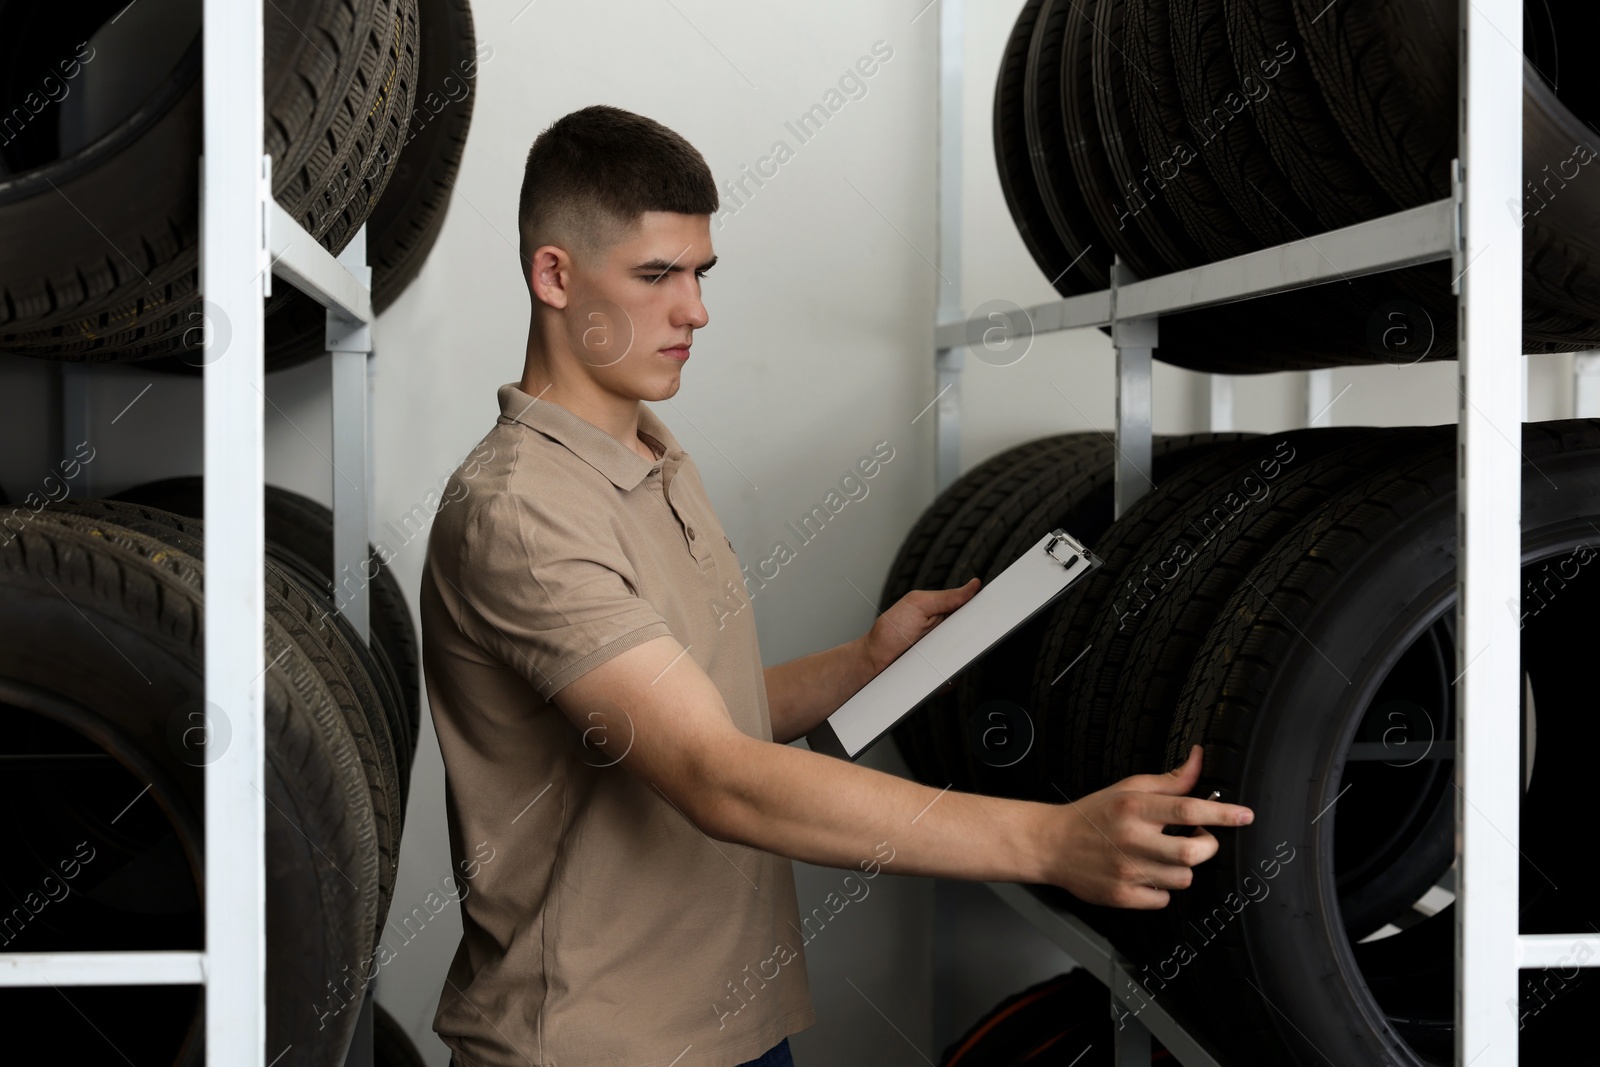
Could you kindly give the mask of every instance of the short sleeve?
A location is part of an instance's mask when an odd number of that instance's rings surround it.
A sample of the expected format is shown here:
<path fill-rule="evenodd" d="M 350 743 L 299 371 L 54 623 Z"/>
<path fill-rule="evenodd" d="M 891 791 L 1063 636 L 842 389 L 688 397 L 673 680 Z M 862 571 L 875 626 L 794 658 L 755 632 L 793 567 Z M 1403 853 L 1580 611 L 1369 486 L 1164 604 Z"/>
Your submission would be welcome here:
<path fill-rule="evenodd" d="M 638 594 L 637 574 L 608 525 L 592 511 L 566 515 L 509 491 L 483 503 L 464 532 L 458 575 L 464 605 L 459 619 L 468 635 L 524 677 L 546 701 L 568 683 L 617 654 L 654 637 L 672 633 L 657 609 Z"/>

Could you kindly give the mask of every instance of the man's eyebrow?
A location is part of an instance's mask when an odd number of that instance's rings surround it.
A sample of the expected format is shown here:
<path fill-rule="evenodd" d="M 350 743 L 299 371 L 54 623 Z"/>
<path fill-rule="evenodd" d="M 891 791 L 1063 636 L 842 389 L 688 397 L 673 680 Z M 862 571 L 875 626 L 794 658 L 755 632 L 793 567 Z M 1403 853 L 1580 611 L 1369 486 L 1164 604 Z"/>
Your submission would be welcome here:
<path fill-rule="evenodd" d="M 688 269 L 674 261 L 667 261 L 659 258 L 655 258 L 636 265 L 633 269 L 637 271 L 649 271 L 654 273 L 675 272 Z M 709 259 L 705 261 L 695 268 L 696 271 L 707 271 L 717 262 L 718 257 L 714 255 Z"/>

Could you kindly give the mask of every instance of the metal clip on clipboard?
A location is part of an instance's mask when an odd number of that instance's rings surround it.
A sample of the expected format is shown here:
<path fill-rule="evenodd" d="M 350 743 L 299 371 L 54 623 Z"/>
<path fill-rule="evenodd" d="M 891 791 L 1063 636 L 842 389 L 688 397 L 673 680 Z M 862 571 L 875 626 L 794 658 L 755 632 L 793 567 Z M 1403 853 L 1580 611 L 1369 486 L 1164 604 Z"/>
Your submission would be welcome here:
<path fill-rule="evenodd" d="M 805 737 L 811 750 L 854 761 L 938 688 L 1044 608 L 1073 583 L 1101 564 L 1101 560 L 1065 531 L 1057 529 L 1043 537 L 992 581 L 983 584 L 973 598 L 942 620 Z"/>

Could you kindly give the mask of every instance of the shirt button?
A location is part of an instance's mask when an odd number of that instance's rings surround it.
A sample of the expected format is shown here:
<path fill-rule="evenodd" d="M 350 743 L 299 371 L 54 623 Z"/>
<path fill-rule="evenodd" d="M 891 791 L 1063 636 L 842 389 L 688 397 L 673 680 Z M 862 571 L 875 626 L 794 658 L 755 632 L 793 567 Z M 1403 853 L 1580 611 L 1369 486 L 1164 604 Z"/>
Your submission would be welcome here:
<path fill-rule="evenodd" d="M 686 528 L 688 538 L 692 540 L 696 537 L 695 532 L 692 526 Z"/>

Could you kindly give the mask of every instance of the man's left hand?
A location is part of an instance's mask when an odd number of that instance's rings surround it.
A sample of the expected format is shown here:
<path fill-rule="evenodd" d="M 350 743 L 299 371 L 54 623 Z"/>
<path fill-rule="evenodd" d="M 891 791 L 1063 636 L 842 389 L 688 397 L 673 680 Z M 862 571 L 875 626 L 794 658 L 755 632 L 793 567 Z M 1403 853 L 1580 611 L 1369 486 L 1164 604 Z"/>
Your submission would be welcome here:
<path fill-rule="evenodd" d="M 870 631 L 862 640 L 875 674 L 884 669 L 952 612 L 972 598 L 978 590 L 981 580 L 975 577 L 962 586 L 943 590 L 914 590 L 907 593 L 876 619 Z"/>

